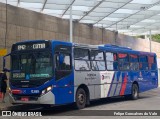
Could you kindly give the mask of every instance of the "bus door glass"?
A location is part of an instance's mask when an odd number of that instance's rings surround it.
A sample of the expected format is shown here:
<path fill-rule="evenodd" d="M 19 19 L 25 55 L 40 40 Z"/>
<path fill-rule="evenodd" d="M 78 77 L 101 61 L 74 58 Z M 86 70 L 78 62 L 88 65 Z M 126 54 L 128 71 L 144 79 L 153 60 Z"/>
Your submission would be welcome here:
<path fill-rule="evenodd" d="M 71 46 L 59 45 L 55 47 L 55 58 L 54 56 L 55 64 L 55 75 L 56 81 L 61 79 L 69 75 L 70 73 L 71 75 L 72 70 L 71 53 L 72 55 L 71 50 Z"/>

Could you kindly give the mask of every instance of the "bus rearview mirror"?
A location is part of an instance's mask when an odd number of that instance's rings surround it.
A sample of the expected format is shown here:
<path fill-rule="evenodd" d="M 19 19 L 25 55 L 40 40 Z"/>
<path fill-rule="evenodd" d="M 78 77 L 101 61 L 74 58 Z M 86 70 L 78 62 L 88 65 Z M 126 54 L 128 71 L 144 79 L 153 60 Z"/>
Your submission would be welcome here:
<path fill-rule="evenodd" d="M 9 60 L 5 59 L 10 57 L 7 57 L 11 55 L 9 54 L 8 54 L 4 56 L 3 59 L 3 70 L 8 71 L 6 72 L 10 72 L 10 68 L 7 68 L 6 60 L 7 61 L 11 61 Z"/>

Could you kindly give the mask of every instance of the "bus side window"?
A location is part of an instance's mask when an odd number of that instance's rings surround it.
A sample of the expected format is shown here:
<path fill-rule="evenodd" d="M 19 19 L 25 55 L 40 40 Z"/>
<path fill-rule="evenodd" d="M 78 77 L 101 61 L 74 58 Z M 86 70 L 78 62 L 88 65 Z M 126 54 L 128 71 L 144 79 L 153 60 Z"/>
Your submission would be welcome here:
<path fill-rule="evenodd" d="M 137 70 L 139 70 L 138 55 L 132 54 L 131 54 L 129 55 L 130 63 L 130 69 L 134 71 Z"/>
<path fill-rule="evenodd" d="M 106 58 L 107 66 L 107 70 L 118 70 L 118 65 L 117 58 L 117 54 L 116 53 L 106 52 Z"/>
<path fill-rule="evenodd" d="M 71 68 L 70 60 L 70 58 L 71 60 L 70 55 L 66 54 L 60 54 L 56 56 L 56 69 L 59 70 L 70 70 Z"/>
<path fill-rule="evenodd" d="M 91 50 L 90 55 L 91 59 L 90 57 L 91 61 L 92 67 L 92 70 L 97 71 L 102 71 L 106 70 L 105 62 L 104 58 L 104 54 L 103 51 L 93 50 Z"/>
<path fill-rule="evenodd" d="M 156 70 L 156 66 L 157 68 L 156 64 L 155 57 L 153 56 L 148 56 L 148 65 L 150 70 Z"/>
<path fill-rule="evenodd" d="M 148 60 L 146 55 L 142 55 L 140 56 L 139 57 L 139 69 L 142 70 L 148 70 L 149 69 L 148 64 Z"/>
<path fill-rule="evenodd" d="M 75 70 L 78 71 L 89 71 L 90 70 L 90 66 L 89 53 L 89 49 L 75 48 L 74 49 L 74 58 Z"/>
<path fill-rule="evenodd" d="M 60 79 L 70 74 L 71 72 L 71 58 L 70 54 L 61 53 L 57 53 L 55 56 L 55 62 L 56 60 L 55 64 L 55 68 L 56 74 L 55 72 L 56 78 L 56 80 Z"/>
<path fill-rule="evenodd" d="M 130 69 L 129 62 L 128 54 L 124 53 L 118 53 L 118 62 L 119 70 L 129 70 Z"/>

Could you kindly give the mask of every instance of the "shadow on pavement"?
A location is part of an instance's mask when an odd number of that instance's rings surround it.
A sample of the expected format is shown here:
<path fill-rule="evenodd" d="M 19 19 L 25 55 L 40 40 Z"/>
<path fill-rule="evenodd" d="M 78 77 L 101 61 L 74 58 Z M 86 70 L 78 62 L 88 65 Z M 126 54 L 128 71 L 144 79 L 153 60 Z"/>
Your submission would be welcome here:
<path fill-rule="evenodd" d="M 31 111 L 36 112 L 34 111 L 42 112 L 43 115 L 47 115 L 50 116 L 48 115 L 63 116 L 71 116 L 76 114 L 80 115 L 80 110 L 77 110 L 75 104 L 70 104 L 58 106 L 48 105 L 31 104 L 18 104 L 20 105 L 16 105 L 10 106 L 2 110 L 17 111 L 23 112 L 26 111 Z M 130 100 L 123 97 L 115 97 L 111 98 L 108 98 L 100 99 L 92 101 L 91 102 L 90 107 L 89 105 L 87 110 L 89 110 L 89 108 L 90 108 L 103 105 L 108 104 L 112 104 L 126 101 L 130 101 Z M 139 99 L 149 98 L 147 96 L 141 96 Z"/>

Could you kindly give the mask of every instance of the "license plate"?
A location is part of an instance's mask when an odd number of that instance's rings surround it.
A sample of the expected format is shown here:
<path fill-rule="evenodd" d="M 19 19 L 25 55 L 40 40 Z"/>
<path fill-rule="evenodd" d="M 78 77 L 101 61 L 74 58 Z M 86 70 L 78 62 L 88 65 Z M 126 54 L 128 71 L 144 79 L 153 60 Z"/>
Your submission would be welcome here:
<path fill-rule="evenodd" d="M 23 97 L 22 96 L 21 101 L 28 101 L 30 99 L 27 97 Z"/>

